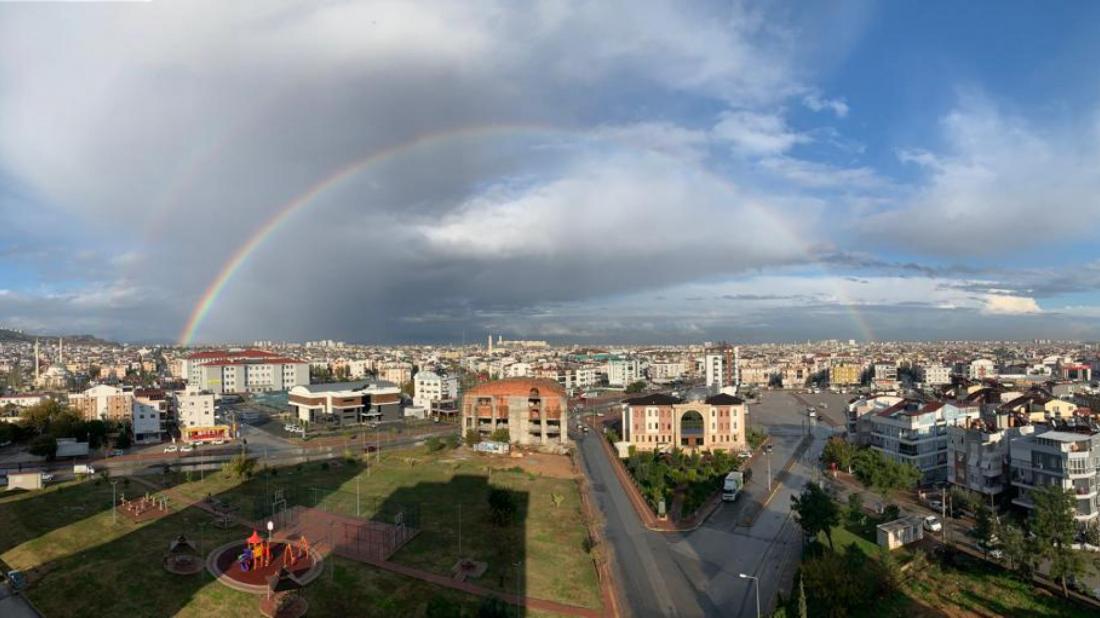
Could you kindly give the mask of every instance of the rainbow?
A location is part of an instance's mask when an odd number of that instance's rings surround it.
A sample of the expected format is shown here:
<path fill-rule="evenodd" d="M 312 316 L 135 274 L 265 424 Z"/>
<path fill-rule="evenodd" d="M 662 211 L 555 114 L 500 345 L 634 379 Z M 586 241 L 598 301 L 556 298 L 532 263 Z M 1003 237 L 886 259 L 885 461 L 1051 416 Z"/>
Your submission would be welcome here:
<path fill-rule="evenodd" d="M 228 283 L 253 253 L 294 215 L 340 184 L 371 167 L 419 148 L 452 140 L 498 134 L 503 135 L 529 134 L 555 137 L 585 135 L 575 130 L 528 124 L 524 125 L 492 125 L 467 127 L 441 132 L 420 135 L 411 140 L 393 145 L 348 163 L 321 179 L 305 191 L 279 207 L 270 218 L 254 231 L 247 241 L 238 248 L 221 267 L 214 279 L 210 282 L 193 308 L 178 338 L 178 346 L 189 346 L 197 330 Z M 843 284 L 838 282 L 836 286 L 837 295 L 859 331 L 869 341 L 874 339 L 871 329 L 848 296 Z M 804 242 L 771 212 L 749 200 L 746 205 L 767 217 L 811 258 Z M 700 166 L 700 171 L 726 184 L 727 180 Z M 823 270 L 825 265 L 818 264 Z"/>

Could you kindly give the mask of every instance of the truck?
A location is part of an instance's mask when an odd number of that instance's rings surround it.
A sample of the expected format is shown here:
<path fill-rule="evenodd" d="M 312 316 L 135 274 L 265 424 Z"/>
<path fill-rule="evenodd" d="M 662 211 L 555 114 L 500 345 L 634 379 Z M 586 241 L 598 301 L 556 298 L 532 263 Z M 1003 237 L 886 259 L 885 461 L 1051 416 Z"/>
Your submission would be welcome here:
<path fill-rule="evenodd" d="M 73 469 L 74 474 L 79 475 L 95 475 L 95 470 L 92 466 L 85 464 L 74 464 Z"/>
<path fill-rule="evenodd" d="M 727 502 L 731 502 L 736 500 L 744 483 L 744 474 L 740 471 L 731 471 L 726 476 L 723 483 L 722 500 Z"/>

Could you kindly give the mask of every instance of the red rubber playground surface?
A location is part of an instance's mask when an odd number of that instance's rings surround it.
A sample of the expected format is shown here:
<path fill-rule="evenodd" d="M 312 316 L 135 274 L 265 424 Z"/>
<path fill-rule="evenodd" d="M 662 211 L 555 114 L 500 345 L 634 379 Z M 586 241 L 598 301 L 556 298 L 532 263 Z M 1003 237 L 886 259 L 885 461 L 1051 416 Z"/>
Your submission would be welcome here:
<path fill-rule="evenodd" d="M 239 557 L 245 550 L 246 544 L 242 542 L 226 547 L 220 548 L 215 562 L 222 577 L 227 577 L 235 582 L 251 586 L 266 586 L 268 577 L 277 573 L 284 564 L 284 553 L 288 546 L 282 542 L 272 543 L 272 557 L 269 565 L 245 572 L 240 569 Z M 288 570 L 297 577 L 304 577 L 314 566 L 314 552 L 309 552 L 304 556 L 300 556 L 293 567 L 287 566 Z"/>

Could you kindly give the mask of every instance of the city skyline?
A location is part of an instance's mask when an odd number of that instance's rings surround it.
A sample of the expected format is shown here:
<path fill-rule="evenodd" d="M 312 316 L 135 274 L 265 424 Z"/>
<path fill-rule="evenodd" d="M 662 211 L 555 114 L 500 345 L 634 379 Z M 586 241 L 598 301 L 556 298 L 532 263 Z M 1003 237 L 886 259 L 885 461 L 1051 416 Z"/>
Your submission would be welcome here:
<path fill-rule="evenodd" d="M 807 341 L 1100 339 L 1100 262 L 1089 242 L 1098 213 L 1100 98 L 1088 75 L 1099 44 L 1089 31 L 1100 7 L 904 6 L 838 3 L 821 6 L 544 4 L 535 12 L 506 5 L 371 4 L 323 5 L 287 3 L 131 7 L 125 4 L 0 6 L 0 188 L 0 322 L 32 332 L 87 333 L 115 340 L 211 344 L 225 341 L 334 339 L 388 343 L 476 342 L 487 333 L 581 343 L 794 342 Z"/>

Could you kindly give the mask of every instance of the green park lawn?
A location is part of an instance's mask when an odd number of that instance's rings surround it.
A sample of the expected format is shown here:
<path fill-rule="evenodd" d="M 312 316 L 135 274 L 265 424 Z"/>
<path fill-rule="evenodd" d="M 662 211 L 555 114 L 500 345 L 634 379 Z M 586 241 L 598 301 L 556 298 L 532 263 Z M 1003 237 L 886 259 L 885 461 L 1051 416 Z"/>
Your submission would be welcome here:
<path fill-rule="evenodd" d="M 916 569 L 907 569 L 902 579 L 901 589 L 886 597 L 878 599 L 871 609 L 855 615 L 882 618 L 965 616 L 1011 616 L 1085 618 L 1096 613 L 1035 588 L 1001 570 L 974 559 L 969 559 L 965 566 L 955 567 L 944 566 L 932 560 Z M 832 530 L 833 542 L 838 552 L 853 544 L 868 556 L 877 556 L 880 550 L 875 542 L 842 526 L 837 526 Z M 893 553 L 901 565 L 908 563 L 919 549 L 899 549 Z M 827 543 L 822 533 L 818 540 L 823 545 Z"/>
<path fill-rule="evenodd" d="M 420 534 L 391 558 L 396 562 L 447 574 L 458 556 L 458 509 L 462 510 L 462 554 L 489 563 L 489 570 L 476 584 L 512 593 L 518 585 L 529 596 L 598 608 L 601 602 L 591 556 L 584 549 L 585 530 L 575 481 L 534 475 L 515 469 L 497 469 L 498 464 L 460 450 L 428 454 L 420 450 L 383 455 L 382 460 L 369 466 L 347 465 L 325 469 L 315 463 L 263 473 L 241 484 L 216 473 L 201 479 L 169 474 L 162 481 L 194 499 L 211 494 L 239 507 L 242 516 L 257 517 L 266 493 L 281 487 L 304 502 L 347 514 L 355 508 L 356 479 L 363 516 L 394 502 L 418 505 Z M 0 495 L 0 558 L 11 567 L 27 571 L 32 583 L 27 595 L 46 616 L 114 615 L 255 616 L 257 599 L 215 583 L 207 573 L 184 578 L 166 573 L 160 563 L 171 539 L 183 532 L 207 551 L 219 544 L 248 534 L 242 527 L 221 530 L 211 524 L 212 516 L 196 508 L 175 509 L 169 516 L 138 525 L 121 517 L 111 522 L 111 484 L 89 480 L 61 484 L 41 491 Z M 478 598 L 339 558 L 331 563 L 336 567 L 304 590 L 313 615 L 422 615 L 431 599 L 442 596 L 468 615 L 475 615 Z M 490 486 L 507 488 L 519 496 L 518 522 L 502 528 L 489 523 L 487 497 Z M 144 494 L 144 486 L 130 481 L 126 495 Z M 515 561 L 523 564 L 517 583 Z M 562 496 L 556 506 L 550 495 Z"/>

